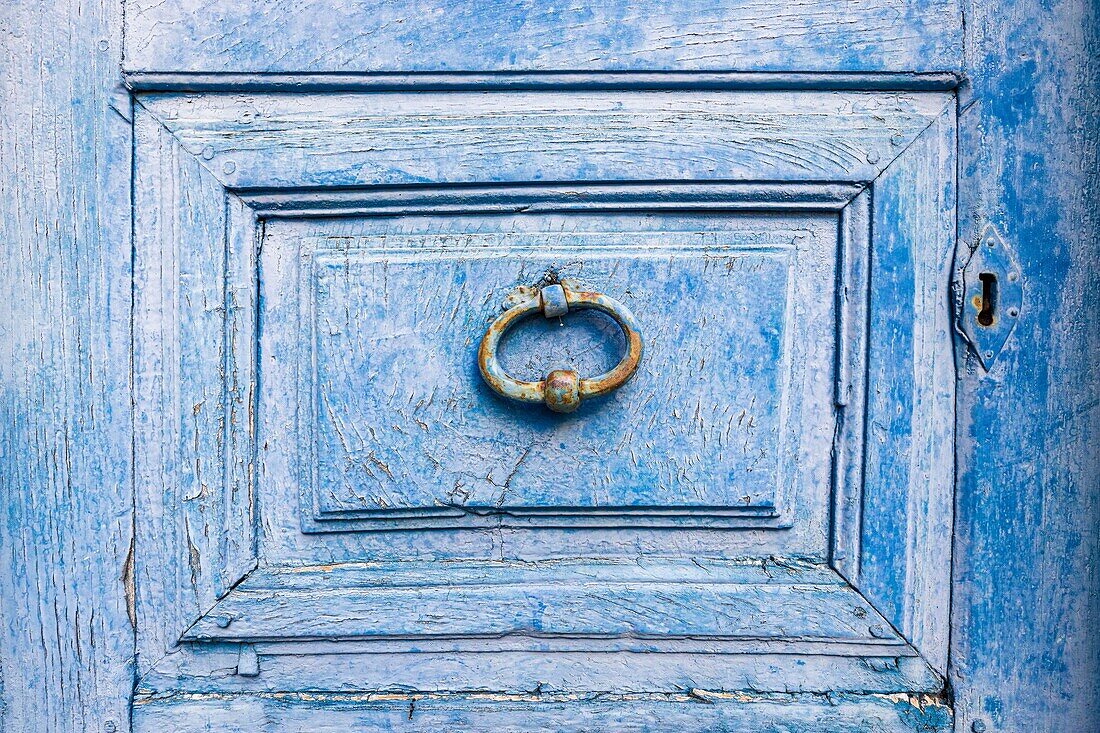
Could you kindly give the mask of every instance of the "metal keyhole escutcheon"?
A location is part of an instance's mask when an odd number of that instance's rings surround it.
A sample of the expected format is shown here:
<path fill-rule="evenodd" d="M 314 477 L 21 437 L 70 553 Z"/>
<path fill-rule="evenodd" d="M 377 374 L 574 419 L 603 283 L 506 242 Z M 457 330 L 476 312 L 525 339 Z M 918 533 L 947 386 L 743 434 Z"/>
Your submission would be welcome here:
<path fill-rule="evenodd" d="M 482 377 L 493 390 L 505 398 L 527 403 L 541 403 L 554 412 L 567 413 L 575 411 L 584 399 L 610 393 L 627 382 L 638 368 L 643 352 L 642 337 L 637 323 L 628 308 L 614 299 L 597 292 L 574 290 L 559 283 L 542 287 L 536 295 L 509 308 L 491 324 L 481 341 L 478 353 L 478 362 Z M 582 378 L 574 370 L 552 370 L 543 380 L 536 382 L 513 379 L 504 371 L 497 357 L 498 346 L 505 333 L 521 320 L 540 312 L 547 318 L 560 317 L 570 310 L 597 309 L 612 318 L 621 328 L 627 343 L 626 354 L 613 369 L 592 378 Z"/>

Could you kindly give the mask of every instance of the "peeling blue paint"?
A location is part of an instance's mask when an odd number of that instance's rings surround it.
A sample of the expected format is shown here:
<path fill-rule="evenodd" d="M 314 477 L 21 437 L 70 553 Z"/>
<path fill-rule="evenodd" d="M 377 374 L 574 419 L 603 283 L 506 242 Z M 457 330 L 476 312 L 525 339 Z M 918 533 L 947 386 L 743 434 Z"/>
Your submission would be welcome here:
<path fill-rule="evenodd" d="M 6 10 L 0 157 L 4 266 L 0 272 L 0 501 L 0 728 L 11 733 L 86 731 L 138 731 L 507 730 L 1084 731 L 1100 726 L 1100 658 L 1093 621 L 1100 612 L 1100 383 L 1097 379 L 1099 72 L 1096 8 L 1086 0 L 894 0 L 559 5 L 528 0 L 338 3 L 128 0 L 108 0 Z M 644 321 L 647 357 L 632 384 L 566 418 L 501 405 L 479 379 L 471 350 L 511 286 L 534 283 L 548 253 L 625 301 Z M 377 238 L 419 240 L 438 260 L 387 281 L 433 305 L 446 287 L 462 329 L 442 351 L 457 399 L 451 411 L 403 405 L 399 376 L 385 377 L 394 398 L 378 399 L 366 366 L 448 332 L 448 319 L 391 294 L 371 306 Z M 949 279 L 990 224 L 1014 247 L 1026 283 L 1017 326 L 986 369 L 952 332 Z M 310 283 L 296 279 L 300 243 L 337 256 L 318 319 L 299 318 Z M 563 337 L 544 324 L 512 339 L 509 367 L 544 373 Z M 619 355 L 600 320 L 569 319 L 574 361 L 591 370 Z M 494 231 L 496 257 L 475 265 L 446 237 Z M 726 444 L 702 404 L 742 406 L 740 442 Z M 329 406 L 315 433 L 299 432 L 299 393 L 322 393 Z M 466 499 L 430 486 L 416 452 L 432 454 L 453 489 L 462 481 Z M 762 251 L 799 251 L 806 261 L 769 276 Z M 639 444 L 603 444 L 600 436 L 647 421 Z M 310 362 L 298 342 L 318 345 L 320 385 L 298 383 Z M 316 447 L 320 481 L 289 465 Z M 416 365 L 426 384 L 440 375 L 426 350 Z M 378 509 L 368 489 L 384 483 L 394 506 Z M 734 284 L 696 303 L 714 285 L 726 264 Z M 477 463 L 490 450 L 507 455 L 501 465 Z M 133 116 L 123 81 L 140 90 Z"/>

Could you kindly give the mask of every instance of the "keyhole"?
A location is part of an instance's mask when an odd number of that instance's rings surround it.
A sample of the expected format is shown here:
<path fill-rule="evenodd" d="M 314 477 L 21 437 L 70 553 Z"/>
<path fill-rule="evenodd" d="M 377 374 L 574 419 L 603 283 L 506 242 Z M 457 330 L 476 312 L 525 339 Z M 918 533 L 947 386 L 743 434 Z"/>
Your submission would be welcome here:
<path fill-rule="evenodd" d="M 977 316 L 977 320 L 980 325 L 988 327 L 993 325 L 994 321 L 994 313 L 996 305 L 997 293 L 997 278 L 995 274 L 990 272 L 983 272 L 978 275 L 982 285 L 981 307 Z"/>

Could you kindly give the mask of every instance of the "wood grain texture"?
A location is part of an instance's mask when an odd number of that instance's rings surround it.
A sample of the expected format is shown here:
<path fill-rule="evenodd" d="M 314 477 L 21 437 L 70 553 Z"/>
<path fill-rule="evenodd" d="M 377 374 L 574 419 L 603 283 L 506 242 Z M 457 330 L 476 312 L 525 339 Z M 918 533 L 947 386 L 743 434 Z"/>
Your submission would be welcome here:
<path fill-rule="evenodd" d="M 701 70 L 945 71 L 959 68 L 961 16 L 954 0 L 924 0 L 908 3 L 891 0 L 821 0 L 786 3 L 770 0 L 709 2 L 634 0 L 564 5 L 526 0 L 447 0 L 427 6 L 414 2 L 279 1 L 258 5 L 247 0 L 205 0 L 184 5 L 145 0 L 127 2 L 126 69 L 132 71 L 173 72 L 210 72 L 549 71 L 666 69 Z"/>
<path fill-rule="evenodd" d="M 304 513 L 338 532 L 350 528 L 342 520 L 377 518 L 393 529 L 408 525 L 385 520 L 405 510 L 451 517 L 450 526 L 470 526 L 482 514 L 525 511 L 590 514 L 589 526 L 647 526 L 658 516 L 696 514 L 700 524 L 719 526 L 719 513 L 756 522 L 794 523 L 783 495 L 794 494 L 801 524 L 828 484 L 828 445 L 832 435 L 830 369 L 835 215 L 806 212 L 732 217 L 722 210 L 698 215 L 607 212 L 504 216 L 457 215 L 372 219 L 270 220 L 265 227 L 261 290 L 264 322 L 261 399 L 276 411 L 280 395 L 297 393 L 297 442 L 288 446 L 279 414 L 263 422 L 260 438 L 268 455 L 284 449 L 298 457 Z M 624 300 L 645 324 L 646 363 L 630 385 L 569 421 L 540 409 L 507 405 L 488 393 L 469 355 L 511 289 L 538 281 L 548 269 Z M 540 379 L 552 368 L 573 367 L 593 376 L 613 365 L 623 347 L 620 333 L 607 319 L 570 316 L 565 321 L 538 319 L 517 329 L 501 350 L 505 366 L 524 378 Z M 270 494 L 295 481 L 265 458 L 261 493 Z M 436 284 L 431 292 L 418 291 L 423 277 Z"/>
<path fill-rule="evenodd" d="M 138 103 L 156 117 L 205 168 L 231 189 L 531 182 L 630 181 L 871 181 L 954 100 L 949 93 L 736 91 L 646 91 L 622 92 L 552 91 L 359 94 L 147 94 Z"/>
<path fill-rule="evenodd" d="M 838 408 L 837 427 L 834 449 L 832 508 L 833 512 L 830 565 L 852 583 L 858 578 L 862 547 L 865 433 L 866 423 L 867 358 L 869 337 L 868 312 L 870 297 L 870 280 L 873 203 L 873 187 L 866 187 L 842 209 L 838 234 L 838 270 L 843 284 L 838 289 L 838 312 L 848 314 L 837 322 L 836 404 Z"/>
<path fill-rule="evenodd" d="M 252 537 L 251 428 L 252 353 L 253 285 L 233 283 L 229 262 L 233 253 L 251 263 L 254 225 L 250 213 L 154 119 L 138 107 L 134 123 L 137 154 L 134 204 L 143 214 L 135 230 L 134 287 L 134 392 L 137 409 L 134 422 L 141 448 L 134 461 L 138 514 L 135 539 L 138 621 L 151 633 L 140 635 L 139 666 L 147 667 L 171 648 L 182 631 L 255 565 Z M 240 268 L 251 276 L 252 266 Z"/>
<path fill-rule="evenodd" d="M 957 730 L 970 731 L 972 725 L 1012 733 L 1100 730 L 1100 451 L 1100 328 L 1100 210 L 1098 206 L 1100 130 L 1100 23 L 1095 2 L 1072 0 L 1056 3 L 967 1 L 967 67 L 973 85 L 960 100 L 960 241 L 964 248 L 976 246 L 985 224 L 992 222 L 1015 252 L 1023 272 L 1024 299 L 1016 329 L 988 375 L 967 352 L 960 353 L 957 530 L 955 552 L 952 680 L 959 712 Z"/>
<path fill-rule="evenodd" d="M 837 70 L 912 71 L 964 70 L 969 79 L 960 103 L 961 197 L 959 236 L 965 247 L 992 221 L 1018 253 L 1026 278 L 1022 322 L 989 375 L 960 350 L 957 530 L 950 676 L 959 731 L 1054 732 L 1095 729 L 1100 722 L 1100 656 L 1094 631 L 1100 612 L 1099 392 L 1096 380 L 1100 229 L 1097 218 L 1099 101 L 1096 8 L 1087 0 L 966 0 L 961 9 L 951 2 L 776 3 L 621 3 L 589 9 L 517 2 L 489 5 L 483 22 L 472 23 L 474 3 L 445 5 L 443 20 L 415 4 L 362 3 L 346 14 L 329 12 L 334 3 L 252 3 L 236 0 L 176 4 L 134 0 L 128 4 L 128 67 L 137 72 L 183 72 L 164 81 L 186 91 L 195 71 L 215 72 L 200 83 L 248 87 L 262 70 L 311 73 L 481 70 L 485 81 L 528 70 L 651 69 Z M 131 518 L 129 348 L 130 249 L 128 220 L 129 112 L 126 97 L 112 97 L 123 33 L 121 8 L 110 2 L 5 5 L 1 10 L 0 210 L 4 267 L 0 276 L 0 381 L 3 385 L 0 494 L 6 521 L 0 534 L 0 729 L 20 732 L 126 730 L 133 649 L 126 595 Z M 659 702 L 624 699 L 632 681 L 652 682 L 618 657 L 589 657 L 549 669 L 530 655 L 501 662 L 525 670 L 533 691 L 546 679 L 591 690 L 604 678 L 620 698 L 520 701 L 287 695 L 272 678 L 302 686 L 328 672 L 343 690 L 358 683 L 356 655 L 327 654 L 325 666 L 296 649 L 259 645 L 259 677 L 235 675 L 239 650 L 233 645 L 196 654 L 186 648 L 164 657 L 136 711 L 142 730 L 321 730 L 309 710 L 323 704 L 331 729 L 494 729 L 756 730 L 766 717 L 787 731 L 950 730 L 950 712 L 940 699 L 746 694 L 724 701 L 705 686 Z M 483 660 L 426 655 L 418 666 L 402 655 L 375 655 L 374 679 L 412 685 L 434 673 L 494 681 L 500 670 Z M 765 654 L 740 673 L 735 689 L 779 689 L 797 673 L 825 681 L 836 660 L 808 655 L 801 670 Z M 212 140 L 187 150 L 200 158 L 211 145 L 208 173 L 223 185 L 250 185 L 266 165 L 264 154 L 224 153 Z M 240 304 L 202 346 L 232 376 L 246 335 L 247 293 L 230 289 Z M 449 539 L 456 553 L 514 555 L 541 551 L 521 530 Z M 418 182 L 416 168 L 367 173 L 355 165 L 328 169 L 313 183 Z M 882 172 L 866 159 L 873 146 L 846 152 L 833 169 L 787 160 L 788 170 L 846 170 L 854 181 Z M 235 434 L 205 417 L 192 424 L 199 446 L 229 454 L 241 448 Z M 611 533 L 597 550 L 630 554 L 654 551 L 654 538 Z M 687 654 L 674 663 L 683 681 L 721 681 L 721 670 Z M 218 593 L 217 569 L 200 561 L 194 610 Z M 842 671 L 854 691 L 882 690 L 872 669 L 853 664 Z M 199 557 L 225 558 L 225 537 L 199 537 Z M 232 487 L 249 466 L 222 461 L 216 486 Z M 920 690 L 919 673 L 886 672 L 896 689 Z M 362 549 L 335 540 L 335 547 L 302 550 L 315 559 Z M 250 505 L 215 501 L 195 498 L 211 516 Z M 231 235 L 242 208 L 231 198 L 220 198 Z M 228 407 L 248 402 L 246 383 L 231 382 Z M 905 564 L 883 555 L 876 572 L 887 579 Z M 398 557 L 417 548 L 396 539 L 378 553 Z M 195 688 L 218 695 L 172 694 L 189 672 Z M 732 553 L 752 547 L 761 538 L 749 532 L 728 546 Z M 685 551 L 699 540 L 687 533 L 669 544 Z M 935 575 L 948 563 L 942 555 L 926 559 Z M 921 473 L 925 466 L 894 464 L 892 470 Z M 239 254 L 252 240 L 227 237 Z M 209 296 L 201 281 L 188 293 Z M 939 531 L 930 523 L 910 536 Z"/>
<path fill-rule="evenodd" d="M 948 308 L 955 243 L 955 113 L 948 109 L 874 182 L 870 281 L 866 435 L 859 572 L 851 579 L 926 657 L 941 674 L 946 672 L 950 591 L 949 566 L 952 530 L 954 387 L 953 329 Z"/>
<path fill-rule="evenodd" d="M 753 730 L 768 733 L 917 733 L 944 733 L 952 728 L 949 708 L 927 697 L 899 695 L 824 698 L 804 695 L 727 695 L 692 689 L 691 694 L 668 696 L 612 697 L 551 699 L 498 697 L 490 695 L 466 697 L 392 696 L 195 696 L 149 700 L 135 707 L 135 730 L 145 732 L 172 730 L 184 733 L 217 730 L 232 733 L 280 733 L 303 730 L 331 732 L 389 730 L 414 731 L 456 730 L 522 733 L 550 730 L 574 733 L 596 730 L 628 731 L 632 733 L 655 733 L 674 730 L 689 733 Z M 316 709 L 325 711 L 319 721 Z"/>
<path fill-rule="evenodd" d="M 372 570 L 353 566 L 348 573 L 339 566 L 314 570 L 288 568 L 271 576 L 266 570 L 254 573 L 183 635 L 189 640 L 322 639 L 448 639 L 465 648 L 478 647 L 473 638 L 544 639 L 531 647 L 548 650 L 556 640 L 587 639 L 593 648 L 649 647 L 660 650 L 664 640 L 693 640 L 718 653 L 724 644 L 751 641 L 818 642 L 840 646 L 862 644 L 866 655 L 907 656 L 913 653 L 905 643 L 850 585 L 821 565 L 788 563 L 773 570 L 758 561 L 734 563 L 704 559 L 674 560 L 513 564 L 489 562 L 460 564 L 444 576 L 430 563 L 395 563 Z"/>
<path fill-rule="evenodd" d="M 956 90 L 960 82 L 959 73 L 949 71 L 906 72 L 750 71 L 708 71 L 645 70 L 610 72 L 477 72 L 281 73 L 258 73 L 124 72 L 123 77 L 128 88 L 136 92 L 279 92 L 291 90 L 302 93 L 317 92 L 471 91 L 592 90 L 697 90 L 844 91 L 941 92 Z"/>
<path fill-rule="evenodd" d="M 130 308 L 129 186 L 130 148 L 129 99 L 119 86 L 121 6 L 112 0 L 100 2 L 6 3 L 0 8 L 0 296 L 0 606 L 0 728 L 7 733 L 62 733 L 127 728 L 132 680 L 133 628 L 127 612 L 128 556 L 131 541 Z"/>
<path fill-rule="evenodd" d="M 533 653 L 530 647 L 509 639 L 483 639 L 481 654 L 448 642 L 419 641 L 417 653 L 400 650 L 399 643 L 342 641 L 295 643 L 254 642 L 260 674 L 250 678 L 236 674 L 240 643 L 190 645 L 167 657 L 140 679 L 137 692 L 141 700 L 166 696 L 183 689 L 196 693 L 279 693 L 308 692 L 449 693 L 496 690 L 541 691 L 546 693 L 623 695 L 641 691 L 681 692 L 695 688 L 751 693 L 782 692 L 885 694 L 911 693 L 935 695 L 942 689 L 942 681 L 920 657 L 867 654 L 868 647 L 800 644 L 798 655 L 777 643 L 745 644 L 737 655 L 706 649 L 706 642 L 683 642 L 677 651 L 669 641 L 659 653 L 639 640 L 633 649 L 602 651 L 576 643 L 571 650 L 559 642 L 552 653 Z"/>
<path fill-rule="evenodd" d="M 943 619 L 943 584 L 921 582 L 930 546 L 946 540 L 942 513 L 950 472 L 930 467 L 950 440 L 950 395 L 912 393 L 943 364 L 944 315 L 927 304 L 946 292 L 953 182 L 950 96 L 941 93 L 557 91 L 499 94 L 142 94 L 137 115 L 138 173 L 135 376 L 139 421 L 159 443 L 137 459 L 141 488 L 139 578 L 153 578 L 143 599 L 141 675 L 163 687 L 175 666 L 183 683 L 232 688 L 238 681 L 202 672 L 204 658 L 188 645 L 244 641 L 249 671 L 266 667 L 267 652 L 254 662 L 252 642 L 300 645 L 302 655 L 320 656 L 316 644 L 341 644 L 342 654 L 399 654 L 460 654 L 527 651 L 553 658 L 585 651 L 740 654 L 723 672 L 704 662 L 711 681 L 738 685 L 765 666 L 776 688 L 808 684 L 796 669 L 766 661 L 785 643 L 810 656 L 863 657 L 882 682 L 937 690 L 937 673 L 896 661 L 910 652 L 893 627 L 905 627 L 943 667 Z M 797 500 L 790 520 L 767 535 L 702 528 L 650 534 L 637 522 L 570 533 L 411 532 L 410 516 L 451 500 L 420 482 L 433 468 L 409 466 L 423 449 L 457 465 L 444 475 L 493 476 L 484 454 L 524 442 L 494 434 L 505 417 L 473 389 L 432 403 L 468 375 L 463 359 L 508 289 L 543 271 L 559 252 L 620 297 L 635 297 L 656 341 L 676 344 L 665 357 L 694 353 L 679 322 L 650 302 L 691 299 L 712 260 L 736 243 L 746 282 L 712 294 L 715 322 L 746 338 L 768 324 L 795 324 L 754 369 L 798 355 L 786 396 L 772 381 L 755 387 L 759 428 L 788 420 L 809 442 L 781 438 L 787 462 L 813 475 L 808 483 L 777 481 Z M 610 557 L 633 560 L 652 554 L 794 555 L 822 561 L 828 554 L 829 466 L 836 402 L 862 396 L 864 309 L 869 271 L 905 281 L 922 308 L 884 291 L 870 338 L 896 346 L 877 356 L 875 379 L 909 395 L 879 408 L 906 440 L 895 462 L 918 461 L 918 470 L 876 474 L 887 497 L 891 482 L 917 482 L 884 508 L 871 503 L 867 516 L 908 527 L 866 543 L 868 551 L 887 546 L 897 562 L 870 579 L 893 603 L 888 620 L 856 608 L 863 596 L 835 576 L 825 585 L 645 584 L 626 571 L 594 590 L 567 578 L 499 586 L 366 588 L 345 585 L 342 563 L 392 559 Z M 640 463 L 605 471 L 607 498 L 578 494 L 578 483 L 600 475 L 601 465 L 537 465 L 511 491 L 519 508 L 613 509 L 624 504 L 674 509 L 687 467 L 715 470 L 710 459 L 691 458 L 670 478 L 620 486 Z M 266 565 L 323 563 L 341 570 L 310 575 L 306 588 L 265 588 L 266 568 L 247 573 L 253 514 L 224 511 L 249 490 L 228 479 L 231 435 L 250 442 L 232 407 L 246 400 L 256 382 L 256 497 L 260 507 L 256 550 Z M 394 513 L 384 528 L 404 532 L 302 534 L 343 514 L 365 525 L 367 512 Z M 385 507 L 364 498 L 368 485 L 339 478 L 350 460 L 394 479 Z M 652 399 L 667 400 L 693 378 L 667 366 L 653 371 Z M 638 449 L 667 457 L 700 448 L 675 434 L 656 433 Z M 857 668 L 845 661 L 809 685 L 843 690 L 861 683 Z M 811 266 L 773 272 L 748 254 L 793 250 Z M 253 320 L 261 323 L 255 377 L 239 369 Z M 516 369 L 547 367 L 537 349 L 521 347 Z M 474 507 L 496 508 L 503 498 L 489 479 Z M 366 432 L 389 431 L 395 420 L 407 422 L 398 437 L 367 444 Z M 736 383 L 705 400 L 719 405 L 740 395 Z M 465 451 L 460 440 L 485 434 L 490 448 Z M 868 184 L 894 207 L 875 215 Z M 851 316 L 839 310 L 839 287 L 851 287 Z M 523 677 L 502 673 L 494 678 L 513 692 Z M 468 295 L 471 280 L 501 285 Z M 666 690 L 674 681 L 653 671 L 647 677 Z M 202 412 L 221 393 L 221 416 Z M 599 434 L 564 441 L 592 447 Z M 246 316 L 253 281 L 257 316 Z M 427 335 L 433 347 L 405 353 Z M 563 486 L 543 485 L 547 474 L 559 475 Z M 884 236 L 873 258 L 872 230 Z M 445 378 L 431 370 L 441 353 Z M 687 233 L 695 244 L 668 244 Z M 839 358 L 834 343 L 853 341 Z M 759 507 L 779 502 L 760 493 Z"/>

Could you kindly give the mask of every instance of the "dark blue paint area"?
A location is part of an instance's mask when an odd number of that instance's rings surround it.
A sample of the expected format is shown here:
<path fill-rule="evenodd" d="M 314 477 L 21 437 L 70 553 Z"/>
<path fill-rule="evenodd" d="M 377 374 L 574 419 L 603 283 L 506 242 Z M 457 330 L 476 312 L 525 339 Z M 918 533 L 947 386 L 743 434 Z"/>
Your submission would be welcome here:
<path fill-rule="evenodd" d="M 955 586 L 955 696 L 964 721 L 981 720 L 991 730 L 1030 731 L 1094 730 L 1100 727 L 1100 647 L 1093 620 L 1100 615 L 1100 578 L 1096 571 L 1100 547 L 1100 478 L 1099 383 L 1081 376 L 1095 371 L 1100 345 L 1095 327 L 1100 287 L 1100 214 L 1093 193 L 1098 187 L 1097 142 L 1100 131 L 1096 3 L 1074 2 L 979 3 L 969 8 L 973 103 L 961 120 L 964 179 L 959 233 L 964 242 L 975 242 L 986 221 L 994 223 L 1017 252 L 1024 278 L 1024 301 L 1019 322 L 996 365 L 987 374 L 969 358 L 963 360 L 959 402 L 959 469 Z"/>

